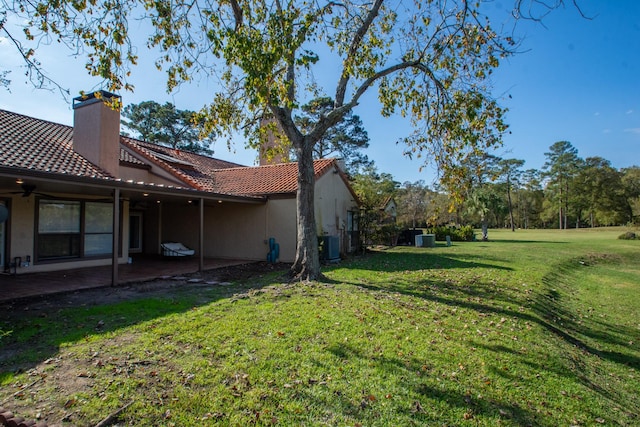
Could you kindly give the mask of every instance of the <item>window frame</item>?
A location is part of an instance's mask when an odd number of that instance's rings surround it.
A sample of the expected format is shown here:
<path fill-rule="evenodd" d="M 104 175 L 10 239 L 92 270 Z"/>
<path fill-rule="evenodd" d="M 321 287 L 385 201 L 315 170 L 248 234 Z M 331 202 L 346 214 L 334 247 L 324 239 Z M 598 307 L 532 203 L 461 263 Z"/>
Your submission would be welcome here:
<path fill-rule="evenodd" d="M 102 203 L 110 206 L 113 213 L 113 201 L 105 201 L 93 199 L 68 198 L 44 197 L 39 197 L 36 199 L 34 229 L 34 244 L 33 248 L 34 256 L 34 263 L 42 264 L 55 263 L 96 259 L 106 259 L 112 257 L 112 249 L 108 253 L 87 255 L 85 245 L 86 236 L 110 234 L 112 243 L 114 234 L 113 225 L 111 223 L 111 233 L 99 232 L 87 232 L 86 221 L 86 203 Z M 43 258 L 40 253 L 40 243 L 42 236 L 57 234 L 55 233 L 40 233 L 40 206 L 43 201 L 48 202 L 80 202 L 80 227 L 78 233 L 56 233 L 61 235 L 78 236 L 79 254 L 75 255 L 47 256 Z M 117 232 L 119 237 L 118 256 L 122 256 L 122 220 L 123 216 L 122 203 L 120 201 L 120 226 Z"/>

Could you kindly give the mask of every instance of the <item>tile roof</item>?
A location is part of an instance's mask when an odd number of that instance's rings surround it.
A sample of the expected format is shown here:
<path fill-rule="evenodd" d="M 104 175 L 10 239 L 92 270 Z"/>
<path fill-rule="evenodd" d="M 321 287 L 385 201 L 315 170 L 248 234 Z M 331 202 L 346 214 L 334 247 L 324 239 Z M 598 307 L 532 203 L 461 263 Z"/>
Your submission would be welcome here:
<path fill-rule="evenodd" d="M 72 135 L 73 131 L 71 127 L 33 118 L 4 110 L 0 110 L 0 165 L 10 167 L 27 169 L 35 171 L 57 173 L 77 176 L 113 179 L 111 175 L 93 164 L 74 151 L 72 147 Z"/>
<path fill-rule="evenodd" d="M 188 163 L 196 167 L 203 172 L 225 168 L 239 167 L 243 167 L 244 165 L 214 158 L 168 147 L 141 141 L 130 138 L 123 138 L 125 141 L 147 149 L 154 152 L 160 153 L 166 156 L 174 158 L 182 162 Z"/>
<path fill-rule="evenodd" d="M 121 136 L 120 162 L 136 167 L 149 168 L 150 164 L 154 164 L 175 176 L 192 189 L 220 194 L 239 196 L 257 196 L 279 194 L 295 194 L 297 187 L 297 163 L 288 163 L 263 166 L 246 167 L 238 164 Z M 67 174 L 77 176 L 107 179 L 117 179 L 75 152 L 72 146 L 73 127 L 29 117 L 0 109 L 0 166 L 22 168 L 35 171 Z M 336 165 L 336 159 L 323 159 L 314 161 L 314 171 L 316 179 Z"/>
<path fill-rule="evenodd" d="M 284 163 L 279 164 L 255 167 L 229 168 L 212 171 L 208 180 L 202 180 L 201 184 L 211 190 L 223 194 L 267 195 L 272 194 L 286 194 L 295 193 L 297 189 L 297 163 Z M 314 161 L 314 172 L 316 179 L 323 175 L 336 163 L 335 159 L 323 159 Z"/>
<path fill-rule="evenodd" d="M 121 148 L 120 151 L 120 161 L 129 164 L 133 166 L 144 167 L 146 168 L 149 167 L 147 164 L 141 161 L 136 158 L 129 152 Z"/>

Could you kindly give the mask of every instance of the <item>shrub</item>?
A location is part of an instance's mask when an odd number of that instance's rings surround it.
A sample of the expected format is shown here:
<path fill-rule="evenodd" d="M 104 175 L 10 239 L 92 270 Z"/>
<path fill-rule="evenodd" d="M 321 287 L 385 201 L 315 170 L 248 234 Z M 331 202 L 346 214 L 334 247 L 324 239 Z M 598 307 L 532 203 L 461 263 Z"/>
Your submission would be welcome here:
<path fill-rule="evenodd" d="M 426 231 L 427 234 L 435 234 L 437 241 L 445 241 L 448 234 L 452 241 L 472 241 L 474 236 L 474 231 L 473 226 L 467 225 L 458 227 L 450 226 L 440 226 L 428 228 Z"/>
<path fill-rule="evenodd" d="M 384 245 L 394 246 L 397 244 L 399 233 L 399 228 L 394 224 L 385 224 L 379 225 L 374 229 L 372 236 L 372 240 L 375 244 Z"/>
<path fill-rule="evenodd" d="M 631 232 L 626 232 L 617 237 L 619 238 L 617 239 L 626 240 L 633 240 L 638 239 L 638 237 L 635 233 Z"/>

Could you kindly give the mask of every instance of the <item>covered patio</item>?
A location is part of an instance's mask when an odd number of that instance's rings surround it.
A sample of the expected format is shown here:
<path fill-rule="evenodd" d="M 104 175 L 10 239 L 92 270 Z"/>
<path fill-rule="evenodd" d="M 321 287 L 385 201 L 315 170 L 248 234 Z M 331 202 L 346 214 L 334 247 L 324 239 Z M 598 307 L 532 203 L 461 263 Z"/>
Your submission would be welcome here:
<path fill-rule="evenodd" d="M 59 271 L 32 273 L 16 275 L 0 275 L 0 302 L 71 292 L 87 289 L 113 286 L 112 266 L 106 265 L 98 267 L 79 268 Z M 139 254 L 132 257 L 132 264 L 119 265 L 118 285 L 140 282 L 166 277 L 175 277 L 195 273 L 201 270 L 206 271 L 236 265 L 245 264 L 249 261 L 243 260 L 204 258 L 202 261 L 204 265 L 200 265 L 201 259 L 197 257 L 174 259 Z"/>

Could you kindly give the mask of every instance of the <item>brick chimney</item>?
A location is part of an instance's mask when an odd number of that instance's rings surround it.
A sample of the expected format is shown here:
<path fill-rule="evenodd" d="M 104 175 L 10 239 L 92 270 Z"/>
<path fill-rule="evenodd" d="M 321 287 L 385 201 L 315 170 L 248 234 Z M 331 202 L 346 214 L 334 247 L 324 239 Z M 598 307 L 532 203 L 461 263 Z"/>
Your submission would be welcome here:
<path fill-rule="evenodd" d="M 261 121 L 261 126 L 266 132 L 266 141 L 262 143 L 259 149 L 259 165 L 262 166 L 270 164 L 288 163 L 290 160 L 288 151 L 289 147 L 284 145 L 277 137 L 272 130 L 274 126 L 282 134 L 280 127 L 274 119 L 270 118 L 263 118 Z"/>
<path fill-rule="evenodd" d="M 78 153 L 116 178 L 119 174 L 120 144 L 120 111 L 105 103 L 110 102 L 115 107 L 121 105 L 120 96 L 104 91 L 96 91 L 73 99 L 74 119 L 73 142 L 73 149 Z"/>

